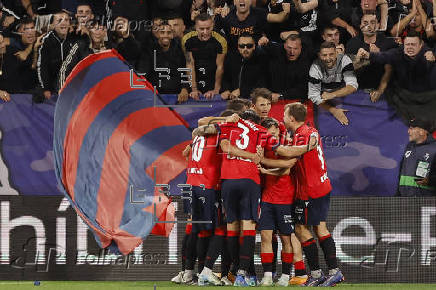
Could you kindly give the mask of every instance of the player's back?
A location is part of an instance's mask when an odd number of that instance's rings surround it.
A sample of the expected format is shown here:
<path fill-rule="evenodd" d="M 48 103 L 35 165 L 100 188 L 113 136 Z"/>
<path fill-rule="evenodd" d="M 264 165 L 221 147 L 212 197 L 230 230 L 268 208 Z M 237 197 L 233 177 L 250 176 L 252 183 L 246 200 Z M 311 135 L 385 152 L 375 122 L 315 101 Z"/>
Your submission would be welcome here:
<path fill-rule="evenodd" d="M 270 140 L 272 136 L 268 134 L 266 128 L 247 120 L 241 119 L 237 122 L 233 123 L 224 123 L 219 126 L 221 134 L 220 139 L 228 139 L 231 145 L 235 146 L 242 150 L 256 154 L 257 144 L 263 147 L 268 146 L 272 146 L 271 143 L 275 141 Z M 256 164 L 251 161 L 251 160 L 233 156 L 224 152 L 221 169 L 221 179 L 251 179 L 260 185 L 260 176 Z"/>
<path fill-rule="evenodd" d="M 327 173 L 327 168 L 320 138 L 317 130 L 304 124 L 296 130 L 293 139 L 293 145 L 297 146 L 302 145 L 307 145 L 309 141 L 311 134 L 315 133 L 318 137 L 318 145 L 316 149 L 306 153 L 298 161 L 296 165 L 296 174 L 298 187 L 297 190 L 297 198 L 304 200 L 311 198 L 318 198 L 323 196 L 330 192 L 332 188 Z"/>
<path fill-rule="evenodd" d="M 187 174 L 187 184 L 195 186 L 199 186 L 203 184 L 207 189 L 217 189 L 220 177 L 221 156 L 223 155 L 219 153 L 219 144 L 217 135 L 211 135 L 209 136 L 196 136 L 193 141 L 188 163 Z"/>

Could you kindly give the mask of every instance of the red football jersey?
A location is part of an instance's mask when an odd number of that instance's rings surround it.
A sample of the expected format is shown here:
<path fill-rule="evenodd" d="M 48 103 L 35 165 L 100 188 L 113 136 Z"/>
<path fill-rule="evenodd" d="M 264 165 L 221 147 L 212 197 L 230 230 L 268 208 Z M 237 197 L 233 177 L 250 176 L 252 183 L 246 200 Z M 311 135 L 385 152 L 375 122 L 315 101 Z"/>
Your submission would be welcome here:
<path fill-rule="evenodd" d="M 264 186 L 262 194 L 262 201 L 267 202 L 273 204 L 292 204 L 294 200 L 295 196 L 295 188 L 293 178 L 291 175 L 275 176 L 266 174 L 264 180 Z M 265 151 L 265 157 L 269 159 L 279 159 L 280 157 L 276 155 L 274 151 Z"/>
<path fill-rule="evenodd" d="M 327 169 L 321 142 L 319 135 L 317 130 L 304 124 L 297 129 L 293 137 L 293 146 L 308 145 L 311 133 L 316 133 L 318 137 L 318 144 L 317 148 L 305 154 L 297 161 L 296 166 L 297 192 L 296 194 L 298 199 L 303 200 L 307 200 L 310 198 L 319 198 L 329 193 L 332 188 L 327 173 Z"/>
<path fill-rule="evenodd" d="M 235 123 L 224 123 L 217 126 L 220 132 L 220 139 L 228 139 L 231 145 L 238 147 L 238 148 L 252 153 L 256 153 L 258 144 L 268 150 L 273 150 L 280 144 L 273 136 L 269 134 L 265 128 L 250 121 L 242 119 Z M 250 179 L 260 185 L 260 175 L 256 164 L 251 161 L 251 160 L 233 156 L 224 152 L 222 160 L 221 173 L 221 179 Z"/>
<path fill-rule="evenodd" d="M 193 141 L 188 162 L 187 175 L 187 184 L 194 186 L 204 185 L 205 189 L 218 189 L 218 186 L 220 178 L 221 154 L 218 153 L 219 149 L 218 135 L 212 135 L 208 136 L 196 136 Z"/>

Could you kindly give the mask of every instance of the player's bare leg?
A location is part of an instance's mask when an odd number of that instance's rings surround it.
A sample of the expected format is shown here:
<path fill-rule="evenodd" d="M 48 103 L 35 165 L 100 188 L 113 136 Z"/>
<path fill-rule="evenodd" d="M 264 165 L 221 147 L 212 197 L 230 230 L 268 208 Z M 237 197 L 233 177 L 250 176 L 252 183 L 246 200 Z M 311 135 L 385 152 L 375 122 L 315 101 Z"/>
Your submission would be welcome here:
<path fill-rule="evenodd" d="M 300 224 L 297 224 L 295 230 L 296 235 L 300 241 L 308 263 L 311 272 L 311 276 L 307 281 L 305 285 L 308 286 L 317 286 L 325 281 L 325 277 L 320 267 L 319 263 L 318 248 L 315 239 L 314 239 L 310 230 L 308 226 Z"/>
<path fill-rule="evenodd" d="M 272 242 L 273 230 L 262 230 L 261 233 L 261 260 L 264 272 L 264 275 L 260 284 L 260 286 L 271 286 L 273 285 L 272 274 L 272 266 L 274 253 L 273 252 Z"/>
<path fill-rule="evenodd" d="M 333 286 L 338 283 L 342 282 L 344 279 L 343 275 L 339 269 L 336 256 L 336 250 L 335 243 L 330 233 L 327 228 L 326 222 L 322 221 L 319 226 L 314 226 L 314 230 L 318 238 L 318 240 L 324 254 L 325 260 L 329 270 L 329 274 L 326 281 L 321 285 L 326 286 Z"/>
<path fill-rule="evenodd" d="M 278 286 L 283 286 L 285 287 L 289 285 L 290 275 L 291 268 L 293 260 L 293 255 L 291 240 L 291 236 L 289 235 L 282 235 L 281 233 L 280 237 L 282 244 L 281 261 L 282 259 L 282 274 L 276 284 Z"/>
<path fill-rule="evenodd" d="M 288 283 L 291 285 L 301 285 L 305 283 L 308 277 L 306 271 L 302 253 L 302 249 L 300 241 L 298 239 L 294 233 L 292 234 L 291 235 L 291 240 L 292 250 L 294 254 L 293 262 L 295 270 L 295 276 L 291 278 L 290 282 Z"/>

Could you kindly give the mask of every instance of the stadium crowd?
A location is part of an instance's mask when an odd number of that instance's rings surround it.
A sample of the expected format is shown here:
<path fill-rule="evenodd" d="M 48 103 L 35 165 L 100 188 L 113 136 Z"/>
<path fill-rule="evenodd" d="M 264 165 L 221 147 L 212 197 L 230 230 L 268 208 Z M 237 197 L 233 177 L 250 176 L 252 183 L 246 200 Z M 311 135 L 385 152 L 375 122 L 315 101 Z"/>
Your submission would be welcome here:
<path fill-rule="evenodd" d="M 42 102 L 57 94 L 75 65 L 87 56 L 113 47 L 138 74 L 144 75 L 157 89 L 160 94 L 175 94 L 179 103 L 202 97 L 210 99 L 217 95 L 228 102 L 228 108 L 219 119 L 212 117 L 199 120 L 200 127 L 193 132 L 193 143 L 183 152 L 188 159 L 187 182 L 193 186 L 190 210 L 193 221 L 213 220 L 212 224 L 193 223 L 187 226 L 183 247 L 182 271 L 172 281 L 179 283 L 249 286 L 257 284 L 253 262 L 256 228 L 262 232 L 261 258 L 264 274 L 260 285 L 272 286 L 276 267 L 278 233 L 282 243 L 282 274 L 275 285 L 302 284 L 309 286 L 333 286 L 344 279 L 337 263 L 335 245 L 325 223 L 327 216 L 331 188 L 317 130 L 306 125 L 306 107 L 299 102 L 310 102 L 326 110 L 343 125 L 350 124 L 345 111 L 339 106 L 341 99 L 359 90 L 365 90 L 372 102 L 376 102 L 384 95 L 404 119 L 419 117 L 424 119 L 425 139 L 434 125 L 436 103 L 435 26 L 436 0 L 175 0 L 156 0 L 70 1 L 68 7 L 62 7 L 62 1 L 23 0 L 19 1 L 4 1 L 0 5 L 0 99 L 9 102 L 13 93 L 33 93 L 35 102 Z M 285 107 L 283 123 L 268 117 L 271 105 L 281 99 L 298 101 Z M 324 275 L 319 264 L 318 247 L 311 230 L 315 233 L 328 267 L 328 274 Z M 213 265 L 220 254 L 222 270 L 221 279 L 212 273 Z M 199 279 L 194 273 L 194 263 L 198 260 Z M 306 274 L 303 251 L 310 271 Z M 293 138 L 288 137 L 286 131 L 293 132 Z M 295 276 L 291 277 L 292 264 Z"/>
<path fill-rule="evenodd" d="M 20 1 L 4 0 L 0 7 L 0 48 L 1 56 L 0 97 L 7 102 L 13 93 L 31 92 L 35 94 L 35 100 L 41 102 L 57 93 L 74 65 L 89 54 L 114 47 L 136 71 L 146 76 L 161 94 L 177 94 L 180 103 L 189 99 L 210 98 L 219 93 L 223 99 L 248 98 L 253 88 L 264 87 L 272 90 L 273 103 L 280 99 L 310 100 L 330 112 L 342 124 L 349 124 L 345 112 L 337 107 L 341 97 L 349 95 L 359 89 L 367 91 L 374 103 L 384 94 L 407 120 L 411 115 L 430 116 L 429 108 L 435 108 L 435 101 L 430 96 L 434 93 L 436 76 L 434 43 L 436 39 L 434 16 L 434 0 L 243 0 L 135 1 L 109 1 L 101 0 L 75 1 L 25 0 Z M 409 100 L 418 100 L 421 106 L 409 106 Z"/>

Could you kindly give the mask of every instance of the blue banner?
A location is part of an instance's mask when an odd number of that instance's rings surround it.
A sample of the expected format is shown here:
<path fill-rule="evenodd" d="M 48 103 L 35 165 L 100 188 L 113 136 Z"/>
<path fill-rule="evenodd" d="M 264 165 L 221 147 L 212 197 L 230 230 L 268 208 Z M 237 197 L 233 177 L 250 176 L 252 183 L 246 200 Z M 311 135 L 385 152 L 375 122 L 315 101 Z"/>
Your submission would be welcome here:
<path fill-rule="evenodd" d="M 372 104 L 367 93 L 359 92 L 341 100 L 341 106 L 349 111 L 347 115 L 350 121 L 350 126 L 343 126 L 327 112 L 320 110 L 317 115 L 318 125 L 322 139 L 327 162 L 329 176 L 332 182 L 334 195 L 357 196 L 371 195 L 378 196 L 393 196 L 397 190 L 399 166 L 404 148 L 407 143 L 407 128 L 396 116 L 394 111 L 383 100 Z M 10 103 L 0 103 L 0 128 L 2 135 L 0 151 L 2 159 L 0 163 L 0 194 L 43 195 L 60 195 L 53 169 L 53 132 L 54 100 L 39 104 L 33 104 L 30 95 L 12 95 Z M 192 128 L 196 126 L 198 118 L 205 116 L 218 116 L 227 104 L 217 96 L 212 100 L 190 101 L 174 108 Z M 177 96 L 165 94 L 162 98 L 169 106 L 177 103 Z M 176 184 L 184 182 L 184 176 L 178 175 Z"/>
<path fill-rule="evenodd" d="M 405 146 L 408 141 L 407 128 L 404 124 L 396 115 L 394 110 L 383 100 L 373 104 L 370 100 L 369 94 L 360 91 L 342 99 L 338 107 L 349 110 L 346 114 L 349 120 L 349 126 L 341 125 L 331 114 L 321 108 L 318 113 L 318 125 L 323 144 L 329 176 L 332 182 L 333 195 L 350 196 L 392 196 L 396 194 L 399 175 L 399 167 L 404 151 Z"/>

